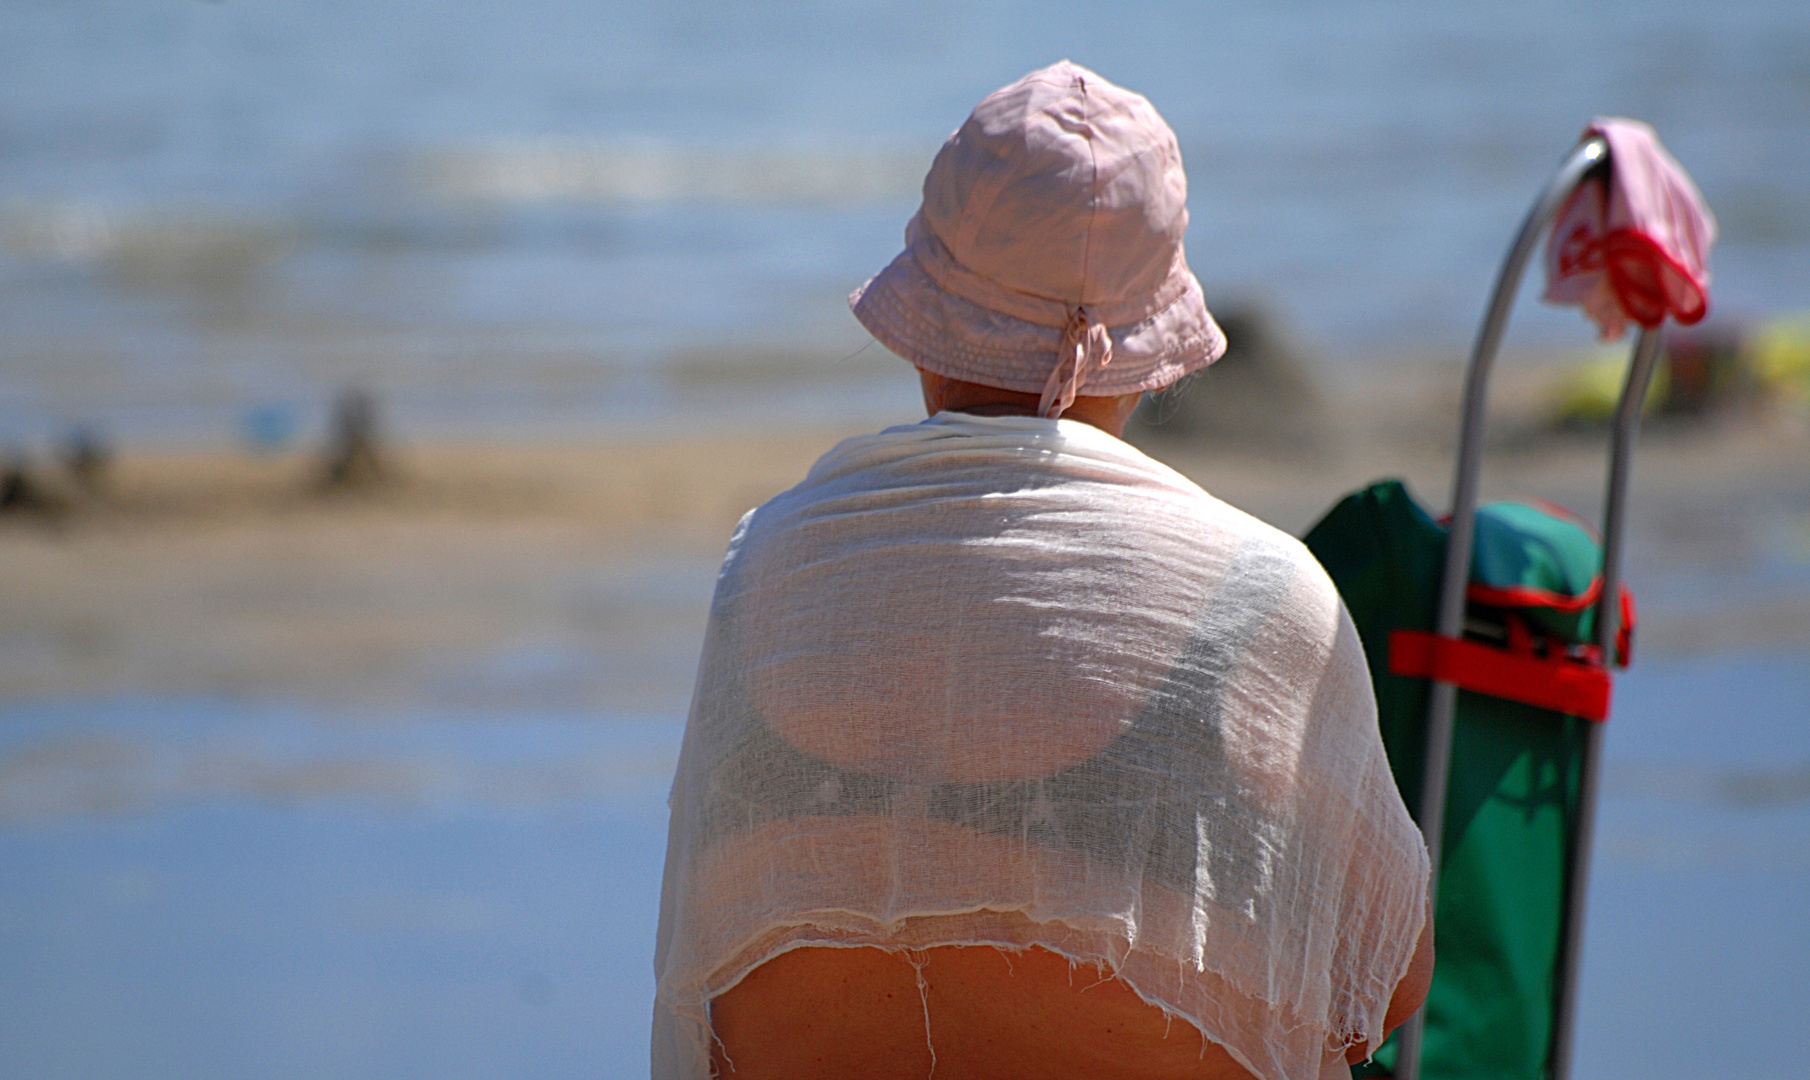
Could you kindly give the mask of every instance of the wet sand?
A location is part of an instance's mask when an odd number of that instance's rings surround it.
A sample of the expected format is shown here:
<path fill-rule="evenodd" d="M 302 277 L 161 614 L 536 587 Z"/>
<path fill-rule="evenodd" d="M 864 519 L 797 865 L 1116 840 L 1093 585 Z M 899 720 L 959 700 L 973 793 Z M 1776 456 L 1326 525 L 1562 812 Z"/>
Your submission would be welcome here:
<path fill-rule="evenodd" d="M 383 701 L 480 692 L 459 675 L 506 656 L 561 655 L 568 669 L 596 660 L 598 675 L 562 690 L 576 704 L 602 692 L 617 710 L 670 712 L 692 664 L 715 563 L 738 515 L 799 479 L 817 456 L 855 427 L 559 443 L 405 444 L 391 452 L 388 479 L 366 490 L 322 493 L 315 459 L 304 453 L 259 457 L 235 450 L 121 454 L 98 498 L 63 485 L 61 512 L 0 517 L 0 698 L 196 692 Z M 1810 429 L 1776 416 L 1689 426 L 1651 425 L 1636 461 L 1630 577 L 1642 602 L 1641 648 L 1666 653 L 1810 649 Z M 1456 386 L 1448 379 L 1422 379 L 1413 393 L 1352 393 L 1342 427 L 1312 452 L 1150 441 L 1148 448 L 1219 496 L 1298 536 L 1343 493 L 1375 478 L 1400 475 L 1429 507 L 1446 501 Z M 1605 439 L 1599 434 L 1538 434 L 1524 394 L 1505 393 L 1485 493 L 1534 492 L 1593 515 L 1601 497 Z"/>

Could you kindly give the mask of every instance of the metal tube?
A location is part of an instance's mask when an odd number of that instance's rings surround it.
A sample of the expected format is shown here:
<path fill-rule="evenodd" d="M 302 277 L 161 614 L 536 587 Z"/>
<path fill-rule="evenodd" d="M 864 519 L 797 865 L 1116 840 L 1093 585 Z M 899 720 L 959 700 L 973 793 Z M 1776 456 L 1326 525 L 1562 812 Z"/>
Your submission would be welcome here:
<path fill-rule="evenodd" d="M 1600 137 L 1581 143 L 1564 161 L 1527 213 L 1500 271 L 1467 369 L 1449 535 L 1440 588 L 1435 633 L 1454 640 L 1461 636 L 1483 444 L 1483 433 L 1489 376 L 1527 263 L 1558 209 L 1585 173 L 1607 159 L 1607 145 Z M 1419 821 L 1431 861 L 1430 896 L 1436 903 L 1446 794 L 1457 687 L 1435 680 L 1430 689 Z M 1400 1080 L 1418 1080 L 1420 1052 L 1425 1019 L 1423 1007 L 1401 1029 L 1395 1076 Z"/>
<path fill-rule="evenodd" d="M 1661 330 L 1654 328 L 1641 330 L 1615 417 L 1604 517 L 1602 591 L 1595 613 L 1594 637 L 1606 664 L 1613 664 L 1620 612 L 1619 599 L 1627 504 L 1633 446 L 1660 350 Z M 1585 915 L 1604 732 L 1602 723 L 1588 723 L 1580 778 L 1577 829 L 1567 862 L 1567 894 L 1559 974 L 1555 991 L 1555 1022 L 1552 1045 L 1553 1080 L 1569 1080 L 1573 1058 Z"/>

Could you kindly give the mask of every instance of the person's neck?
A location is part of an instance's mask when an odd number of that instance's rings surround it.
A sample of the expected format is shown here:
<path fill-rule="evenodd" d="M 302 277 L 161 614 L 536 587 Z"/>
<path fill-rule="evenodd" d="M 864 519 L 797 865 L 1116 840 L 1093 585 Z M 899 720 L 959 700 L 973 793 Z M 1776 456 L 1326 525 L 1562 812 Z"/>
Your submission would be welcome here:
<path fill-rule="evenodd" d="M 1027 406 L 1016 403 L 987 403 L 962 406 L 945 406 L 945 411 L 957 412 L 986 417 L 1013 416 L 1027 416 L 1034 417 L 1039 415 L 1034 406 Z"/>
<path fill-rule="evenodd" d="M 942 410 L 981 416 L 1039 416 L 1040 396 L 940 376 L 920 369 L 926 409 L 931 416 Z M 1124 427 L 1142 393 L 1110 397 L 1078 396 L 1061 417 L 1086 423 L 1121 438 Z"/>

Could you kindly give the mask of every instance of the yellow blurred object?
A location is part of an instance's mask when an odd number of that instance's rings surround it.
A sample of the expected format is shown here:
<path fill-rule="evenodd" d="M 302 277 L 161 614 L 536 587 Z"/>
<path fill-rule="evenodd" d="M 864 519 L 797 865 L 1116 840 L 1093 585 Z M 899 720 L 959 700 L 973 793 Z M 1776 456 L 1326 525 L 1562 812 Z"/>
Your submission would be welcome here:
<path fill-rule="evenodd" d="M 1606 423 L 1611 419 L 1623 388 L 1631 355 L 1626 345 L 1618 345 L 1597 351 L 1565 370 L 1556 380 L 1550 394 L 1550 419 L 1555 426 L 1584 425 Z M 1643 405 L 1643 415 L 1650 414 L 1666 397 L 1669 387 L 1668 372 L 1663 364 L 1655 372 Z"/>
<path fill-rule="evenodd" d="M 1810 313 L 1801 313 L 1768 321 L 1759 326 L 1749 339 L 1748 352 L 1750 369 L 1760 388 L 1767 396 L 1800 405 L 1810 405 Z"/>

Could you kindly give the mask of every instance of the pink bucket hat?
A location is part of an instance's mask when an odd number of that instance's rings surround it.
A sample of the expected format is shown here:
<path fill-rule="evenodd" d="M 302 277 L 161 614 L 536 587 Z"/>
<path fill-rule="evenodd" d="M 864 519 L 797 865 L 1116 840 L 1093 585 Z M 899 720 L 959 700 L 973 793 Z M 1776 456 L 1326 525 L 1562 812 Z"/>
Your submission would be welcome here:
<path fill-rule="evenodd" d="M 855 316 L 878 341 L 918 366 L 943 376 L 1041 396 L 1040 414 L 1058 417 L 1082 390 L 1093 396 L 1114 396 L 1163 387 L 1220 357 L 1226 340 L 1204 305 L 1201 288 L 1185 261 L 1186 181 L 1175 135 L 1148 101 L 1064 59 L 989 95 L 941 148 L 923 183 L 923 203 L 906 228 L 906 250 L 848 298 Z"/>

